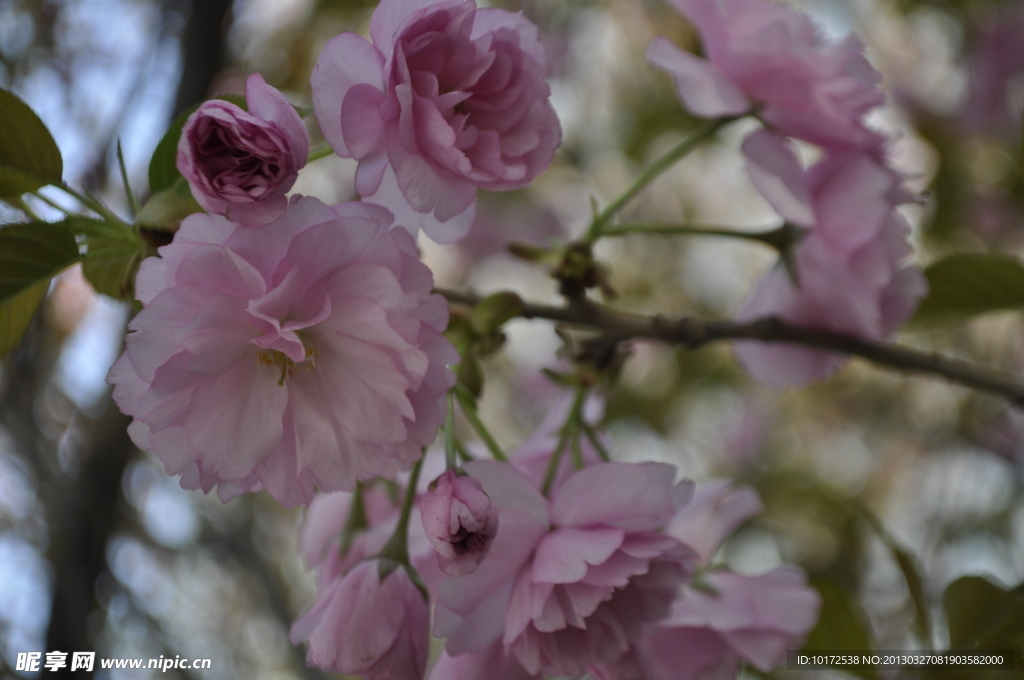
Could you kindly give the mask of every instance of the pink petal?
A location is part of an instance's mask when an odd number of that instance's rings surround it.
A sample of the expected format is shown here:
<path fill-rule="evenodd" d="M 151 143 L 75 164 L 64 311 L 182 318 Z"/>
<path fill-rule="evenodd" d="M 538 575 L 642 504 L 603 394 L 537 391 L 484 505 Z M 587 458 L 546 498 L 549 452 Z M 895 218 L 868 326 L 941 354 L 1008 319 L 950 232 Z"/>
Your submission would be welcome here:
<path fill-rule="evenodd" d="M 803 227 L 814 226 L 814 216 L 811 205 L 811 198 L 805 173 L 792 144 L 782 136 L 765 130 L 758 130 L 747 137 L 742 144 L 742 150 L 747 159 L 747 169 L 753 184 L 778 213 L 788 222 Z"/>
<path fill-rule="evenodd" d="M 651 44 L 647 53 L 647 60 L 653 65 L 670 73 L 674 78 L 679 96 L 690 111 L 700 117 L 715 117 L 741 114 L 751 108 L 751 102 L 739 87 L 713 63 L 697 57 L 679 48 L 664 37 L 657 37 Z"/>
<path fill-rule="evenodd" d="M 657 528 L 665 524 L 676 510 L 673 496 L 676 467 L 667 464 L 650 462 L 637 464 L 612 462 L 588 467 L 575 472 L 558 490 L 553 502 L 552 521 L 554 525 L 564 527 L 585 527 L 605 524 L 632 530 Z"/>
<path fill-rule="evenodd" d="M 341 122 L 342 103 L 351 87 L 360 84 L 367 84 L 380 90 L 384 89 L 384 58 L 379 49 L 360 36 L 350 33 L 343 33 L 330 40 L 321 53 L 311 75 L 314 110 L 322 132 L 324 136 L 338 155 L 344 157 L 353 157 L 345 142 Z"/>
<path fill-rule="evenodd" d="M 260 74 L 252 73 L 246 81 L 246 100 L 250 113 L 262 119 L 275 124 L 283 131 L 288 138 L 296 170 L 305 165 L 309 151 L 309 135 L 301 118 L 290 102 L 276 89 L 267 85 Z"/>
<path fill-rule="evenodd" d="M 554 530 L 545 536 L 537 546 L 532 565 L 532 579 L 539 582 L 556 583 L 570 583 L 582 580 L 587 572 L 588 565 L 597 565 L 606 561 L 622 544 L 625 533 L 624 529 L 605 528 L 587 529 L 562 528 Z"/>

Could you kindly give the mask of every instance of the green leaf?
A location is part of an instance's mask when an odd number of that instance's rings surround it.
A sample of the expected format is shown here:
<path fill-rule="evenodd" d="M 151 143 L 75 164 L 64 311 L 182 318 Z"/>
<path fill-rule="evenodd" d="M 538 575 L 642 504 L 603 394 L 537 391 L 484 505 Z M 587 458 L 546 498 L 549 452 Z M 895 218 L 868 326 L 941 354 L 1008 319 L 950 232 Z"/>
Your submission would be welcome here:
<path fill-rule="evenodd" d="M 141 208 L 136 218 L 136 223 L 146 229 L 176 232 L 183 218 L 203 210 L 193 198 L 187 182 L 179 176 L 178 181 L 168 188 L 153 194 Z"/>
<path fill-rule="evenodd" d="M 951 583 L 946 589 L 943 599 L 948 625 L 951 649 L 1007 649 L 1024 650 L 1024 586 L 1011 590 L 1006 589 L 980 576 L 965 576 Z"/>
<path fill-rule="evenodd" d="M 183 127 L 189 116 L 197 109 L 199 104 L 186 110 L 173 120 L 169 128 L 155 149 L 148 170 L 150 188 L 151 192 L 156 193 L 171 188 L 178 179 L 182 177 L 176 166 L 177 149 Z"/>
<path fill-rule="evenodd" d="M 49 130 L 27 104 L 11 92 L 0 88 L 0 119 L 3 123 L 0 127 L 0 198 L 16 197 L 49 184 L 61 184 L 63 167 L 60 152 Z"/>
<path fill-rule="evenodd" d="M 1013 257 L 995 254 L 960 253 L 946 258 L 928 267 L 925 272 L 930 288 L 929 294 L 918 310 L 913 321 L 920 323 L 965 319 L 989 312 L 1005 310 L 1024 310 L 1024 263 Z"/>
<path fill-rule="evenodd" d="M 40 280 L 35 284 L 0 302 L 0 356 L 5 355 L 17 345 L 27 329 L 36 310 L 45 298 L 50 282 L 49 280 Z"/>
<path fill-rule="evenodd" d="M 834 581 L 822 579 L 813 579 L 812 584 L 822 597 L 822 604 L 817 625 L 809 635 L 803 649 L 808 651 L 873 650 L 872 636 L 864 615 L 859 605 L 850 593 Z M 846 668 L 842 670 L 868 680 L 872 680 L 878 677 L 876 668 L 862 666 Z"/>
<path fill-rule="evenodd" d="M 63 223 L 73 232 L 82 236 L 87 249 L 82 258 L 83 274 L 96 291 L 116 299 L 130 301 L 134 296 L 134 278 L 138 265 L 146 253 L 146 244 L 135 231 L 123 225 L 114 225 L 101 221 L 75 217 L 70 217 Z"/>
<path fill-rule="evenodd" d="M 523 310 L 523 302 L 517 294 L 510 292 L 499 292 L 488 296 L 482 300 L 473 308 L 470 318 L 470 325 L 473 331 L 482 337 L 495 332 L 506 322 L 520 315 Z"/>
<path fill-rule="evenodd" d="M 151 192 L 156 193 L 171 188 L 182 176 L 176 166 L 177 151 L 183 127 L 190 116 L 198 109 L 201 103 L 187 109 L 173 120 L 169 128 L 155 149 L 149 167 L 149 182 Z M 229 94 L 216 97 L 234 104 L 245 110 L 247 109 L 244 97 Z"/>
<path fill-rule="evenodd" d="M 44 298 L 52 277 L 78 260 L 78 248 L 72 235 L 63 225 L 43 222 L 34 222 L 8 225 L 0 228 L 0 354 L 5 353 L 15 346 L 27 328 L 36 309 Z"/>

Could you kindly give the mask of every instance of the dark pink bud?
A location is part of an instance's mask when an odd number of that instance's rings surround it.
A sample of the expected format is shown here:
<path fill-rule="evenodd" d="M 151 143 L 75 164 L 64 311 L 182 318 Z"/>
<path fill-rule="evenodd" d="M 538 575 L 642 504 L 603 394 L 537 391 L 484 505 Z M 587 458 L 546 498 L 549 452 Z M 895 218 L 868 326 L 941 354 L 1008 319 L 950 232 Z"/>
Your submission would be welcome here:
<path fill-rule="evenodd" d="M 301 118 L 280 92 L 265 83 L 260 74 L 251 74 L 246 85 L 247 112 L 227 101 L 213 100 L 205 102 L 186 121 L 178 147 L 177 167 L 189 184 L 194 198 L 208 212 L 224 215 L 243 226 L 257 227 L 271 222 L 283 213 L 287 204 L 286 192 L 291 188 L 305 163 L 309 150 L 309 137 Z"/>
<path fill-rule="evenodd" d="M 438 562 L 442 571 L 451 576 L 462 576 L 473 572 L 487 555 L 498 527 L 498 514 L 478 480 L 464 473 L 460 474 L 450 469 L 434 481 L 419 501 L 423 526 L 428 539 L 438 552 Z"/>

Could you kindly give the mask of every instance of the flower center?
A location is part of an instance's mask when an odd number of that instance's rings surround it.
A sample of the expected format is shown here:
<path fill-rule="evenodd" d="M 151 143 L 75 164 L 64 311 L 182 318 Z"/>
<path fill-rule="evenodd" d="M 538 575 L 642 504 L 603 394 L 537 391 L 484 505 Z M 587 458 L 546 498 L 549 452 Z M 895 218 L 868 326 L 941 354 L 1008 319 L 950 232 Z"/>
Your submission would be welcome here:
<path fill-rule="evenodd" d="M 319 354 L 315 347 L 304 345 L 305 360 L 297 363 L 280 351 L 272 349 L 260 349 L 257 354 L 257 362 L 262 365 L 275 366 L 280 369 L 279 386 L 283 386 L 286 379 L 292 376 L 296 371 L 305 369 L 315 371 L 317 367 L 316 362 Z"/>

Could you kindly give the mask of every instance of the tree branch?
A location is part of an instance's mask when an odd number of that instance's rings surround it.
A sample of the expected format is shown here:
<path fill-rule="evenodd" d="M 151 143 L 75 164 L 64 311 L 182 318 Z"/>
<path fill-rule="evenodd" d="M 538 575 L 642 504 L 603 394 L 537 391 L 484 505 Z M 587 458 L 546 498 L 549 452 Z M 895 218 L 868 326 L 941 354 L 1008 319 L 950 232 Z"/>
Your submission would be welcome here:
<path fill-rule="evenodd" d="M 879 365 L 907 372 L 932 374 L 974 389 L 999 395 L 1024 408 L 1024 383 L 1001 375 L 994 371 L 940 355 L 922 352 L 893 344 L 790 323 L 776 317 L 768 317 L 746 322 L 723 320 L 707 320 L 689 316 L 673 319 L 657 316 L 646 316 L 623 312 L 584 299 L 562 307 L 523 302 L 520 317 L 530 319 L 545 319 L 602 331 L 607 339 L 616 342 L 637 338 L 656 340 L 695 349 L 714 342 L 733 340 L 756 340 L 766 342 L 782 342 L 859 356 Z M 474 293 L 437 289 L 450 302 L 474 307 L 483 297 Z"/>

